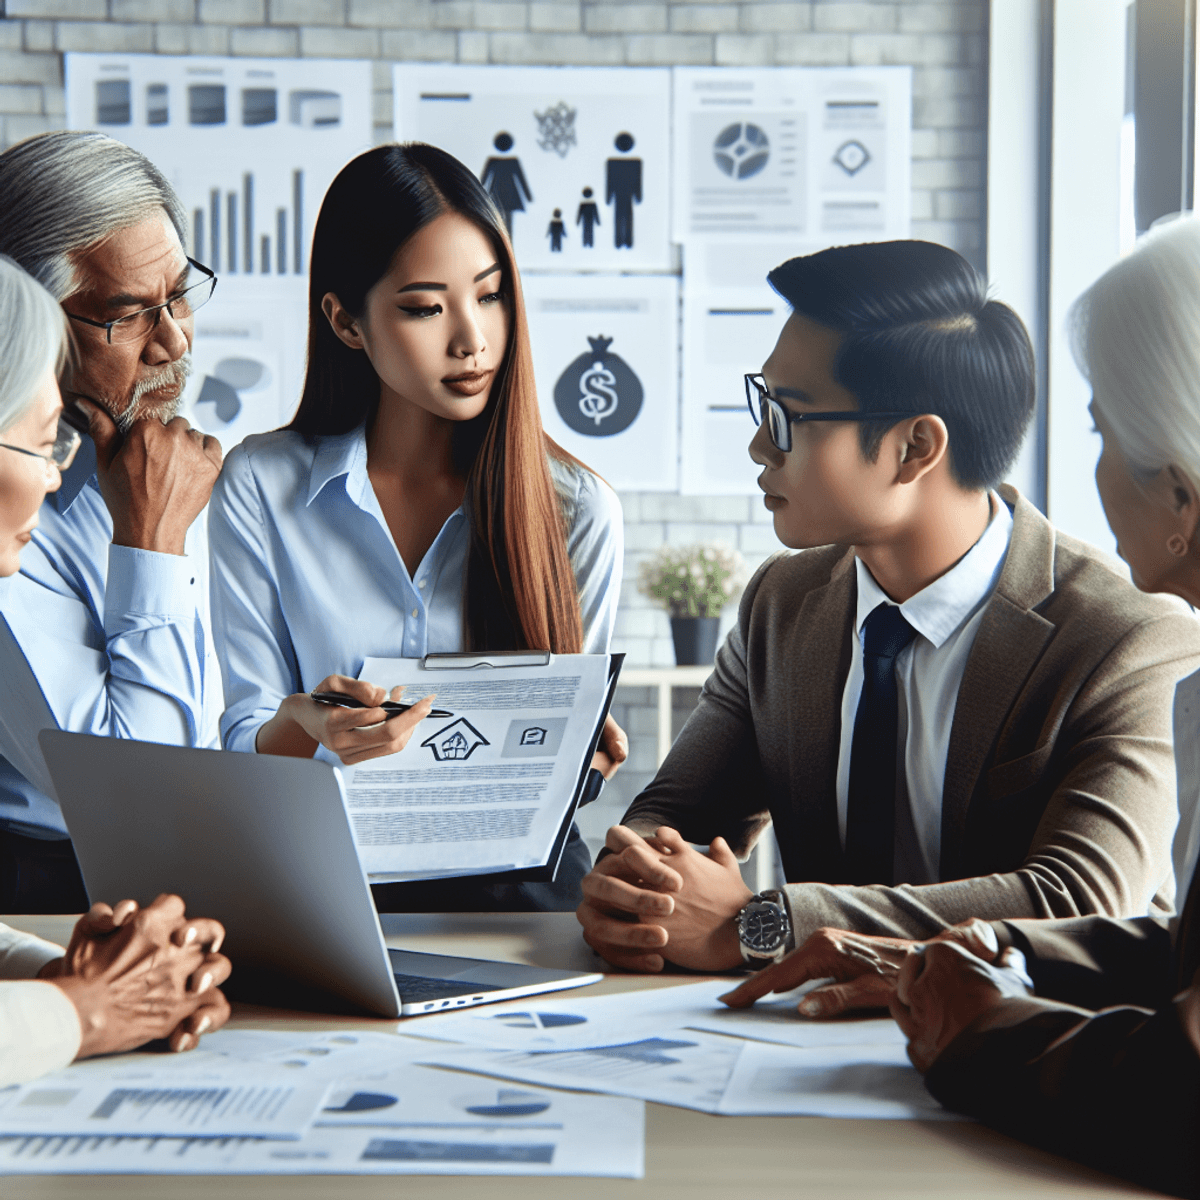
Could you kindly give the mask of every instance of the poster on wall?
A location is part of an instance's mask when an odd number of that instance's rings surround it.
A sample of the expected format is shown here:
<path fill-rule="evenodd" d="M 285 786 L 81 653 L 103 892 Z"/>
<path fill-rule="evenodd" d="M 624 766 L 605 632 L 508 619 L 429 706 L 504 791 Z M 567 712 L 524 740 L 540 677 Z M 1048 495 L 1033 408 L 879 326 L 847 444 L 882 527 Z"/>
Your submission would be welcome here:
<path fill-rule="evenodd" d="M 526 275 L 523 281 L 543 423 L 548 435 L 606 479 L 616 490 L 675 491 L 678 487 L 677 277 L 673 276 L 584 276 Z"/>
<path fill-rule="evenodd" d="M 505 217 L 521 269 L 578 271 L 666 269 L 670 267 L 670 72 L 666 69 L 470 66 L 401 63 L 394 66 L 394 120 L 397 139 L 430 142 L 456 156 L 478 175 Z"/>
<path fill-rule="evenodd" d="M 290 417 L 302 386 L 308 261 L 313 227 L 324 192 L 342 165 L 372 144 L 369 64 L 346 61 L 178 57 L 155 54 L 66 54 L 67 126 L 99 130 L 140 150 L 163 171 L 183 203 L 188 221 L 186 253 L 217 272 L 220 281 L 211 302 L 198 313 L 192 376 L 185 396 L 184 413 L 229 448 L 247 434 L 276 427 Z"/>
<path fill-rule="evenodd" d="M 777 241 L 822 245 L 907 236 L 910 220 L 911 68 L 907 67 L 754 69 L 678 68 L 674 70 L 674 240 L 771 237 Z"/>

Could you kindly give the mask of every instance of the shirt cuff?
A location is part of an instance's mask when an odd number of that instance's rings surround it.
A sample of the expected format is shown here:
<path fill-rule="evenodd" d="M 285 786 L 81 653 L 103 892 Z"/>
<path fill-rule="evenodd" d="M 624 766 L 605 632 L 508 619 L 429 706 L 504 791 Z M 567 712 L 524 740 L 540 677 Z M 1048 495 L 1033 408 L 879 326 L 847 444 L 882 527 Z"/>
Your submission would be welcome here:
<path fill-rule="evenodd" d="M 65 953 L 63 947 L 30 934 L 18 933 L 0 925 L 0 979 L 27 980 L 34 978 L 47 963 L 63 957 Z"/>
<path fill-rule="evenodd" d="M 110 544 L 105 600 L 105 631 L 127 627 L 131 614 L 172 615 L 193 617 L 198 613 L 200 594 L 199 573 L 194 561 L 186 555 L 175 555 Z"/>
<path fill-rule="evenodd" d="M 78 1055 L 82 1039 L 82 1031 L 77 1012 L 69 997 L 59 988 L 48 982 L 29 980 L 0 983 L 0 1087 L 23 1083 L 66 1066 Z"/>

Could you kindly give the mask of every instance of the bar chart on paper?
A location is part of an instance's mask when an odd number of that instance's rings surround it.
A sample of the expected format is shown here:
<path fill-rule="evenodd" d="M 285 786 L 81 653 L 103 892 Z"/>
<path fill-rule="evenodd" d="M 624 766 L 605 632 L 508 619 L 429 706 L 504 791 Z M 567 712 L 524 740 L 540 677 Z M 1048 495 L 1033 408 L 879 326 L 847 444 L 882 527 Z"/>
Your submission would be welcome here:
<path fill-rule="evenodd" d="M 182 238 L 185 252 L 217 273 L 221 282 L 196 331 L 194 371 L 185 398 L 185 413 L 229 447 L 248 434 L 276 427 L 291 414 L 302 382 L 303 352 L 303 301 L 312 233 L 325 190 L 344 163 L 371 145 L 370 72 L 363 63 L 345 61 L 248 59 L 74 53 L 66 55 L 68 127 L 98 130 L 141 151 L 162 171 L 182 202 L 186 225 Z M 224 340 L 205 351 L 206 329 Z"/>

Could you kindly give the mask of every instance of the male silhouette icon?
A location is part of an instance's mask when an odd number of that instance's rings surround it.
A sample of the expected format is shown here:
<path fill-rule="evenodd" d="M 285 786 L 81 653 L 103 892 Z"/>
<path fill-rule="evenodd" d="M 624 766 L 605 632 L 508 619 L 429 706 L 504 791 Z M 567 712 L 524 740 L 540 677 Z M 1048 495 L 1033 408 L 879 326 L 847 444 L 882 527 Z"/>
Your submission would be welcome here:
<path fill-rule="evenodd" d="M 634 243 L 633 224 L 633 205 L 642 201 L 642 160 L 638 158 L 609 158 L 606 164 L 606 203 L 614 204 L 614 244 L 616 248 L 632 248 Z M 634 148 L 635 140 L 631 134 L 622 131 L 614 140 L 614 146 L 619 153 L 626 154 Z"/>
<path fill-rule="evenodd" d="M 561 252 L 563 240 L 565 233 L 565 226 L 561 218 L 562 214 L 561 209 L 555 208 L 553 212 L 553 218 L 548 227 L 547 235 L 550 239 L 552 252 Z"/>

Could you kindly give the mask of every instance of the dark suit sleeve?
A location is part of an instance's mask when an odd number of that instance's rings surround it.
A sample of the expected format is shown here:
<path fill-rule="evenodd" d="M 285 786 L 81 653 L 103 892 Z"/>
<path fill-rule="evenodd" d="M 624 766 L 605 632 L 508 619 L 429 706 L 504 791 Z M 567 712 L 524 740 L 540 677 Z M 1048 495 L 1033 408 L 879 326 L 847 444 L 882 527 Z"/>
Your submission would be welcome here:
<path fill-rule="evenodd" d="M 1167 926 L 1151 918 L 1120 920 L 1096 916 L 1061 920 L 1014 920 L 993 922 L 1000 947 L 1011 946 L 1022 952 L 1038 996 L 1092 1010 L 1123 1004 L 1157 1008 L 1169 1002 L 1172 982 L 1170 938 Z"/>
<path fill-rule="evenodd" d="M 697 709 L 692 713 L 652 783 L 636 798 L 621 822 L 645 836 L 661 825 L 673 826 L 688 841 L 703 845 L 723 835 L 737 856 L 745 857 L 770 820 L 748 691 L 745 643 L 750 612 L 761 581 L 773 560 L 769 560 L 750 581 L 741 602 L 738 621 L 717 654 L 714 671 L 704 686 Z"/>
<path fill-rule="evenodd" d="M 970 1115 L 1010 1135 L 1087 1164 L 1180 1196 L 1200 1197 L 1200 1056 L 1184 1028 L 1193 1023 L 1187 1005 L 1200 1006 L 1200 995 L 1195 989 L 1153 1014 L 1138 1008 L 1116 1008 L 1087 1018 L 1074 1010 L 1022 1000 L 1007 1001 L 968 1027 L 946 1048 L 925 1077 L 929 1091 L 947 1108 Z"/>

